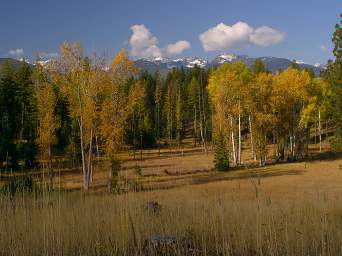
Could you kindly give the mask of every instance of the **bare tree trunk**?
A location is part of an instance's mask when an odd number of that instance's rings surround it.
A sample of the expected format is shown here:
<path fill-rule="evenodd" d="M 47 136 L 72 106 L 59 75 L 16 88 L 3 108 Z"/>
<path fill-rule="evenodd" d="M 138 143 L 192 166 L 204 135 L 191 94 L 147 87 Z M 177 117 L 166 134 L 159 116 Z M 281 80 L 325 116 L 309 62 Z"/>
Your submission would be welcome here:
<path fill-rule="evenodd" d="M 249 116 L 249 121 L 250 135 L 251 145 L 252 155 L 252 159 L 255 160 L 256 160 L 256 157 L 254 143 L 253 136 L 252 123 L 252 119 L 250 114 Z"/>
<path fill-rule="evenodd" d="M 290 155 L 292 155 L 292 136 L 290 133 L 289 137 L 290 143 Z"/>
<path fill-rule="evenodd" d="M 267 137 L 266 132 L 264 136 L 265 136 L 265 149 L 263 155 L 264 159 L 263 157 L 264 161 L 263 164 L 265 165 L 267 161 L 267 153 L 268 155 L 267 146 Z"/>
<path fill-rule="evenodd" d="M 142 156 L 143 142 L 142 144 L 143 136 L 141 132 L 140 133 L 140 160 L 142 160 Z"/>
<path fill-rule="evenodd" d="M 202 113 L 201 100 L 201 92 L 199 95 L 199 108 L 200 124 L 200 132 L 202 144 L 202 148 L 206 153 L 206 148 L 204 136 L 203 129 L 203 117 Z"/>
<path fill-rule="evenodd" d="M 99 151 L 98 140 L 98 136 L 96 135 L 95 137 L 96 147 L 98 162 L 100 157 Z"/>
<path fill-rule="evenodd" d="M 197 113 L 196 104 L 194 104 L 194 145 L 196 148 L 197 138 Z"/>
<path fill-rule="evenodd" d="M 132 126 L 133 134 L 133 158 L 135 161 L 136 157 L 136 142 L 135 144 L 136 140 L 136 136 L 135 132 L 136 134 L 135 125 L 135 115 L 133 115 L 133 122 Z"/>
<path fill-rule="evenodd" d="M 93 136 L 93 128 L 91 128 L 90 133 L 89 146 L 88 157 L 87 180 L 87 185 L 89 188 L 89 184 L 91 180 L 93 168 L 92 170 L 92 152 Z"/>
<path fill-rule="evenodd" d="M 170 117 L 170 121 L 169 134 L 169 143 L 170 153 L 172 153 L 172 135 L 173 121 L 173 117 L 172 110 L 170 107 L 169 113 Z"/>
<path fill-rule="evenodd" d="M 78 93 L 78 100 L 80 109 L 80 113 L 79 120 L 78 118 L 79 123 L 81 146 L 82 165 L 83 179 L 83 187 L 86 192 L 88 189 L 87 185 L 86 184 L 86 176 L 87 178 L 86 171 L 85 157 L 84 146 L 84 136 L 83 119 L 82 114 L 83 116 L 83 107 L 81 99 L 80 90 L 80 86 L 78 86 L 77 95 Z"/>
<path fill-rule="evenodd" d="M 205 152 L 205 143 L 203 133 L 203 128 L 202 119 L 200 122 L 200 132 L 202 144 L 202 148 Z"/>
<path fill-rule="evenodd" d="M 205 110 L 204 99 L 204 89 L 202 84 L 202 80 L 201 83 L 201 87 L 202 103 L 202 109 L 203 119 L 203 123 L 204 135 L 203 133 L 204 139 L 204 147 L 206 154 L 207 152 L 207 137 L 206 120 Z M 201 81 L 202 79 L 202 72 L 201 74 Z"/>
<path fill-rule="evenodd" d="M 83 126 L 83 122 L 81 117 L 80 119 L 80 130 L 81 148 L 82 164 L 83 180 L 83 187 L 86 191 L 88 188 L 86 186 L 86 167 L 85 158 L 84 145 L 84 141 Z"/>
<path fill-rule="evenodd" d="M 160 156 L 160 115 L 159 111 L 160 113 L 159 107 L 160 109 L 159 104 L 158 102 L 157 109 L 157 138 L 158 152 L 158 156 Z"/>
<path fill-rule="evenodd" d="M 321 113 L 319 109 L 318 114 L 318 124 L 319 140 L 319 152 L 322 152 L 322 140 L 321 125 Z"/>
<path fill-rule="evenodd" d="M 272 132 L 273 136 L 273 158 L 276 159 L 277 153 L 276 140 L 276 136 L 274 128 Z"/>
<path fill-rule="evenodd" d="M 48 139 L 48 170 L 49 182 L 48 189 L 50 193 L 53 189 L 53 178 L 52 161 L 52 156 L 51 143 L 50 134 L 49 132 Z"/>
<path fill-rule="evenodd" d="M 317 142 L 317 137 L 318 127 L 317 122 L 315 119 L 314 126 L 314 136 L 315 134 L 314 139 L 314 143 L 316 146 Z"/>
<path fill-rule="evenodd" d="M 240 166 L 241 162 L 241 114 L 240 107 L 241 109 L 240 102 L 239 100 L 239 107 L 238 122 L 238 163 Z"/>
<path fill-rule="evenodd" d="M 231 135 L 232 149 L 233 159 L 235 164 L 237 164 L 237 160 L 235 146 L 234 130 L 233 123 L 233 118 L 231 115 L 230 119 L 231 131 Z"/>
<path fill-rule="evenodd" d="M 296 145 L 297 147 L 296 142 L 296 136 L 294 133 L 293 138 L 293 156 L 292 154 L 293 158 L 295 158 L 297 153 L 296 150 Z"/>

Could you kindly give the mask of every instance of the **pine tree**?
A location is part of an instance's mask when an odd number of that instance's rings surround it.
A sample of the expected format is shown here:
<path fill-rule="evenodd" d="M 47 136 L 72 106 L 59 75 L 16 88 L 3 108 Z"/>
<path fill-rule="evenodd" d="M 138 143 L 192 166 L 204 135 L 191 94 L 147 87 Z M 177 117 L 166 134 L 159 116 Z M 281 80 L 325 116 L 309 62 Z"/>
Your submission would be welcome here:
<path fill-rule="evenodd" d="M 19 159 L 25 162 L 25 166 L 29 168 L 33 168 L 36 162 L 37 146 L 35 142 L 35 139 L 37 135 L 37 129 L 36 125 L 37 121 L 37 105 L 34 88 L 32 80 L 32 68 L 23 60 L 20 64 L 19 68 L 16 74 L 17 92 L 17 98 L 21 107 L 20 108 L 20 122 L 19 141 L 18 145 L 20 149 L 19 152 Z"/>
<path fill-rule="evenodd" d="M 215 168 L 219 171 L 227 171 L 229 168 L 229 154 L 225 137 L 223 133 L 222 131 L 218 132 L 215 143 L 215 158 L 214 160 L 215 164 Z"/>
<path fill-rule="evenodd" d="M 264 73 L 262 72 L 267 72 L 267 71 L 264 64 L 261 59 L 257 58 L 255 61 L 253 66 L 253 70 L 252 70 L 255 74 Z"/>
<path fill-rule="evenodd" d="M 299 70 L 300 69 L 298 64 L 296 60 L 293 60 L 291 63 L 290 67 L 293 69 Z"/>
<path fill-rule="evenodd" d="M 167 90 L 165 105 L 167 129 L 167 135 L 169 146 L 171 146 L 173 135 L 173 111 L 174 107 L 173 106 L 173 90 L 171 81 L 168 83 Z"/>
<path fill-rule="evenodd" d="M 20 114 L 21 104 L 18 95 L 18 88 L 17 84 L 15 80 L 15 73 L 12 65 L 9 62 L 5 63 L 0 81 L 0 116 L 1 120 L 0 127 L 1 134 L 0 139 L 0 163 L 5 161 L 6 165 L 5 168 L 8 169 L 9 167 L 13 169 L 17 169 L 18 167 L 19 156 L 17 146 L 19 138 L 21 121 Z"/>
<path fill-rule="evenodd" d="M 183 125 L 183 118 L 182 113 L 183 115 L 182 109 L 182 105 L 180 88 L 178 88 L 176 103 L 176 109 L 175 113 L 176 117 L 176 123 L 177 139 L 178 145 L 179 147 L 182 141 Z"/>
<path fill-rule="evenodd" d="M 193 132 L 194 144 L 196 147 L 197 139 L 197 134 L 199 115 L 198 116 L 199 111 L 198 106 L 200 92 L 199 83 L 196 77 L 194 76 L 193 76 L 189 85 L 188 90 L 188 103 L 189 107 L 192 111 L 192 113 L 193 121 L 192 119 L 193 125 Z"/>
<path fill-rule="evenodd" d="M 162 92 L 161 83 L 159 75 L 159 73 L 156 73 L 156 83 L 154 97 L 155 95 L 155 104 L 156 108 L 155 115 L 155 121 L 156 139 L 158 147 L 158 153 L 160 156 L 160 140 L 161 122 L 161 116 L 160 118 L 161 108 Z"/>
<path fill-rule="evenodd" d="M 341 19 L 339 24 L 336 24 L 335 29 L 332 40 L 334 44 L 334 48 L 333 52 L 335 56 L 335 61 L 329 63 L 327 72 L 326 72 L 325 76 L 327 80 L 331 87 L 331 95 L 329 99 L 329 107 L 330 117 L 334 130 L 334 138 L 332 141 L 333 150 L 340 151 L 342 150 L 342 12 L 340 16 Z"/>

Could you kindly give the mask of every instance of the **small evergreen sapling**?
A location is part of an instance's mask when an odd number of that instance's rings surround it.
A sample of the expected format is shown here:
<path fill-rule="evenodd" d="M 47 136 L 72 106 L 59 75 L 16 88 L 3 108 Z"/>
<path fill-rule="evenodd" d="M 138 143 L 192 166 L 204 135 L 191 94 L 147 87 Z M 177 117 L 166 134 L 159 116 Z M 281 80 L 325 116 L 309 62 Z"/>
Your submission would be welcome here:
<path fill-rule="evenodd" d="M 222 132 L 220 132 L 217 137 L 216 143 L 215 154 L 215 168 L 219 171 L 227 171 L 229 168 L 229 160 L 228 151 L 225 138 Z"/>

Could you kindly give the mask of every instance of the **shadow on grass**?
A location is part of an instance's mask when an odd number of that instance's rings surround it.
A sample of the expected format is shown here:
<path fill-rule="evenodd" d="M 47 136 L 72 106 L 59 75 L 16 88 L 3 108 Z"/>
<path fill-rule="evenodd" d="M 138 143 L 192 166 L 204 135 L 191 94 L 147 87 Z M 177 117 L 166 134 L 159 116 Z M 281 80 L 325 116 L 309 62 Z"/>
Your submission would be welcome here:
<path fill-rule="evenodd" d="M 322 160 L 327 161 L 331 160 L 331 161 L 335 160 L 342 159 L 342 152 L 321 152 L 323 153 L 318 153 L 314 155 L 298 160 L 301 162 L 305 162 L 318 161 Z"/>
<path fill-rule="evenodd" d="M 306 172 L 302 170 L 292 170 L 274 169 L 270 170 L 266 169 L 246 170 L 239 169 L 235 171 L 223 172 L 218 172 L 214 171 L 208 172 L 202 175 L 187 177 L 173 177 L 169 179 L 147 182 L 143 182 L 143 186 L 144 190 L 149 191 L 157 190 L 170 189 L 184 186 L 189 185 L 200 185 L 210 183 L 225 181 L 241 180 L 252 179 L 258 178 L 259 179 L 271 177 L 276 177 L 292 175 L 301 175 Z"/>
<path fill-rule="evenodd" d="M 286 170 L 278 169 L 266 170 L 262 170 L 258 171 L 258 168 L 257 170 L 249 171 L 235 171 L 239 173 L 234 173 L 234 171 L 230 172 L 231 175 L 226 174 L 224 173 L 213 176 L 201 177 L 197 177 L 193 179 L 193 184 L 202 184 L 221 181 L 243 180 L 247 179 L 256 178 L 278 177 L 282 176 L 295 175 L 300 175 L 306 172 L 302 170 Z"/>
<path fill-rule="evenodd" d="M 200 148 L 187 148 L 183 150 L 181 149 L 175 149 L 173 148 L 168 151 L 164 151 L 160 153 L 160 155 L 156 152 L 143 152 L 143 156 L 140 160 L 140 155 L 134 159 L 128 159 L 123 162 L 144 161 L 163 159 L 168 159 L 174 157 L 179 157 L 197 155 L 205 155 L 206 153 Z M 212 151 L 208 149 L 208 154 Z"/>

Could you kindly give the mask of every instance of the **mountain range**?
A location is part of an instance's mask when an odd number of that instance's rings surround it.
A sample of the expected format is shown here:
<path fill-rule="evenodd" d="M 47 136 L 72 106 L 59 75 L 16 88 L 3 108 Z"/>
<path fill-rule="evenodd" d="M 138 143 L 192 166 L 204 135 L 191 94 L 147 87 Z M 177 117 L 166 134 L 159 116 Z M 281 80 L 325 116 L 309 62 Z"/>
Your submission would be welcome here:
<path fill-rule="evenodd" d="M 217 57 L 210 61 L 200 58 L 195 57 L 177 58 L 164 58 L 160 57 L 156 58 L 144 58 L 136 60 L 135 61 L 136 66 L 141 70 L 145 70 L 149 72 L 153 73 L 157 71 L 164 75 L 170 70 L 174 68 L 192 68 L 196 66 L 196 65 L 203 68 L 209 68 L 216 67 L 224 63 L 233 63 L 239 61 L 246 63 L 251 69 L 253 67 L 254 63 L 257 58 L 245 55 L 222 54 L 217 56 Z M 263 62 L 267 70 L 268 70 L 274 73 L 277 71 L 286 69 L 292 64 L 291 60 L 284 58 L 266 56 L 264 57 L 259 57 Z M 300 69 L 306 69 L 304 68 L 312 69 L 316 75 L 317 75 L 327 67 L 325 65 L 317 64 L 313 65 L 307 64 L 301 61 L 296 61 L 296 62 Z M 16 70 L 19 67 L 20 61 L 15 59 L 9 58 L 0 58 L 0 74 L 3 67 L 4 63 L 8 62 L 13 65 Z M 51 60 L 41 61 L 42 66 L 46 64 Z"/>
<path fill-rule="evenodd" d="M 253 67 L 254 63 L 257 58 L 245 55 L 222 54 L 217 56 L 217 57 L 210 61 L 200 58 L 192 57 L 172 59 L 173 58 L 160 58 L 160 57 L 152 59 L 145 58 L 136 60 L 135 62 L 136 66 L 142 70 L 145 70 L 149 72 L 154 72 L 158 71 L 163 74 L 169 70 L 173 68 L 192 68 L 196 65 L 203 68 L 207 68 L 216 67 L 224 63 L 233 63 L 239 61 L 246 63 L 251 69 Z M 290 59 L 266 56 L 264 57 L 259 57 L 265 65 L 266 69 L 274 73 L 277 71 L 286 69 L 293 63 Z M 304 68 L 312 69 L 317 76 L 321 71 L 325 69 L 325 65 L 317 64 L 313 65 L 307 64 L 301 61 L 296 61 L 296 62 L 300 69 L 306 69 Z"/>

